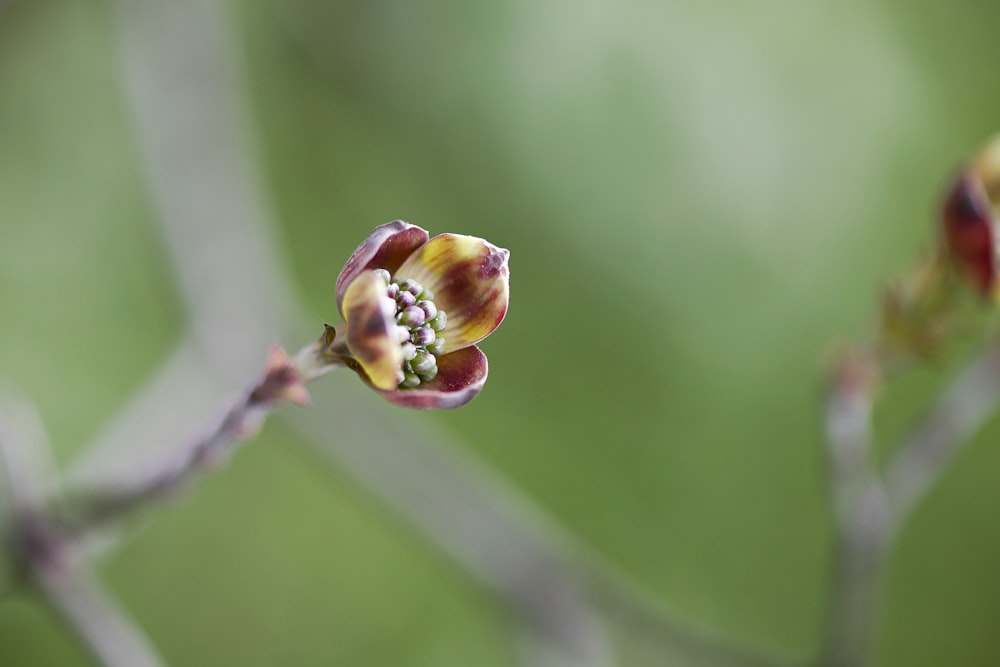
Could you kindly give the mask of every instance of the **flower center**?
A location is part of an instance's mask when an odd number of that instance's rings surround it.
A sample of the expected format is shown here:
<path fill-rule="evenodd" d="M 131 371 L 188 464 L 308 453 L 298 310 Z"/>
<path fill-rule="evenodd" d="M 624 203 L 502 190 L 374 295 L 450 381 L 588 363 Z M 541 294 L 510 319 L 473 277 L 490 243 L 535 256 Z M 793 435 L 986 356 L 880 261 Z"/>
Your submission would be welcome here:
<path fill-rule="evenodd" d="M 386 283 L 386 295 L 396 303 L 395 319 L 404 361 L 398 375 L 400 389 L 413 388 L 434 379 L 438 374 L 437 357 L 444 352 L 445 339 L 438 335 L 447 327 L 447 314 L 435 306 L 433 293 L 414 280 L 397 281 L 386 269 L 377 269 L 378 273 Z"/>

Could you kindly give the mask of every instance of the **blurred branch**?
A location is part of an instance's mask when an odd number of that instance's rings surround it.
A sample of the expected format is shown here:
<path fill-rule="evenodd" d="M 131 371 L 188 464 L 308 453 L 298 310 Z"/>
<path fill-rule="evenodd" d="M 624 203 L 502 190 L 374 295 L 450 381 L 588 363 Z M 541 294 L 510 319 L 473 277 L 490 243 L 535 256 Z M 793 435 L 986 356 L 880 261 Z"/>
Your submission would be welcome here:
<path fill-rule="evenodd" d="M 58 613 L 66 624 L 87 648 L 98 663 L 107 667 L 157 667 L 162 664 L 140 629 L 131 622 L 127 615 L 120 610 L 87 571 L 46 567 L 35 567 L 32 578 L 50 606 Z"/>
<path fill-rule="evenodd" d="M 879 587 L 878 577 L 888 536 L 888 507 L 884 488 L 871 459 L 871 420 L 873 399 L 879 372 L 876 360 L 866 351 L 852 350 L 843 355 L 834 368 L 827 405 L 826 430 L 829 464 L 829 483 L 835 521 L 838 529 L 834 580 L 825 650 L 821 663 L 825 667 L 860 667 L 867 663 L 872 643 Z"/>
<path fill-rule="evenodd" d="M 262 350 L 273 340 L 293 339 L 303 318 L 278 252 L 251 151 L 247 146 L 248 126 L 238 92 L 224 3 L 215 1 L 121 0 L 115 3 L 120 66 L 125 96 L 138 145 L 141 165 L 157 209 L 156 228 L 165 242 L 182 301 L 189 314 L 189 326 L 168 359 L 77 461 L 71 474 L 92 483 L 103 483 L 111 476 L 128 479 L 135 466 L 172 454 L 175 446 L 190 439 L 192 424 L 206 423 L 215 417 L 218 397 L 246 380 L 247 369 L 256 367 Z"/>
<path fill-rule="evenodd" d="M 680 617 L 652 600 L 612 566 L 550 521 L 541 510 L 442 435 L 430 433 L 426 424 L 418 433 L 385 420 L 340 419 L 337 439 L 331 439 L 328 415 L 312 411 L 297 416 L 290 426 L 309 439 L 325 458 L 353 475 L 454 560 L 487 586 L 537 632 L 540 627 L 561 648 L 564 665 L 609 665 L 607 634 L 592 608 L 591 598 L 601 601 L 599 608 L 623 621 L 679 664 L 711 665 L 715 667 L 762 667 L 789 664 L 731 648 L 718 637 L 675 619 Z M 316 387 L 319 400 L 347 416 L 365 409 L 346 398 L 322 400 L 323 387 Z"/>
<path fill-rule="evenodd" d="M 656 664 L 691 665 L 701 667 L 794 667 L 802 662 L 772 651 L 752 650 L 729 643 L 716 632 L 681 621 L 681 615 L 637 583 L 617 567 L 596 555 L 589 553 L 581 545 L 574 550 L 582 554 L 583 570 L 594 598 L 609 617 L 615 619 L 620 627 L 628 629 L 628 633 L 639 638 L 655 652 Z"/>
<path fill-rule="evenodd" d="M 74 542 L 57 525 L 50 522 L 47 513 L 53 498 L 54 471 L 47 439 L 34 407 L 25 400 L 8 393 L 0 404 L 0 462 L 9 510 L 3 518 L 5 527 L 4 544 L 20 571 L 31 581 L 46 603 L 54 610 L 96 660 L 107 667 L 157 667 L 161 662 L 143 635 L 106 595 L 101 587 L 77 561 Z"/>
<path fill-rule="evenodd" d="M 276 333 L 291 333 L 299 311 L 285 266 L 276 251 L 277 243 L 253 154 L 248 145 L 249 130 L 230 38 L 226 3 L 216 0 L 120 0 L 116 4 L 124 86 L 146 176 L 158 211 L 158 228 L 170 251 L 168 256 L 190 317 L 190 326 L 208 361 L 236 380 Z"/>
<path fill-rule="evenodd" d="M 532 507 L 506 490 L 505 485 L 446 443 L 446 438 L 430 434 L 425 425 L 419 438 L 413 436 L 414 431 L 384 420 L 348 419 L 346 415 L 360 413 L 364 408 L 340 397 L 335 402 L 341 415 L 337 438 L 331 438 L 329 416 L 314 410 L 291 423 L 328 461 L 347 471 L 417 528 L 423 535 L 505 602 L 533 640 L 523 644 L 524 655 L 537 655 L 541 660 L 525 663 L 535 665 L 597 666 L 614 664 L 606 631 L 586 595 L 583 583 L 553 537 L 556 533 Z M 544 651 L 536 642 L 544 640 Z"/>
<path fill-rule="evenodd" d="M 175 461 L 156 469 L 124 486 L 101 487 L 75 491 L 73 506 L 82 502 L 83 512 L 77 510 L 69 519 L 69 527 L 75 531 L 84 531 L 121 518 L 139 507 L 175 493 L 200 472 L 217 467 L 228 458 L 237 445 L 258 432 L 268 414 L 281 402 L 288 401 L 303 404 L 308 403 L 308 394 L 291 359 L 279 347 L 273 346 L 264 373 L 234 403 L 212 431 L 180 450 Z"/>
<path fill-rule="evenodd" d="M 967 366 L 940 397 L 911 437 L 890 460 L 886 475 L 886 484 L 894 519 L 893 523 L 898 528 L 941 475 L 959 448 L 973 436 L 1000 407 L 1000 343 L 993 343 L 975 360 Z"/>
<path fill-rule="evenodd" d="M 41 418 L 33 403 L 9 388 L 4 388 L 0 393 L 0 467 L 5 473 L 0 479 L 0 487 L 9 504 L 10 517 L 32 512 L 46 504 L 53 493 L 55 482 L 55 469 L 48 438 Z"/>
<path fill-rule="evenodd" d="M 876 614 L 880 592 L 879 575 L 886 552 L 910 514 L 946 469 L 955 452 L 995 413 L 1000 403 L 1000 344 L 994 343 L 961 372 L 939 399 L 910 438 L 890 460 L 883 479 L 871 461 L 871 411 L 880 371 L 879 360 L 867 352 L 854 351 L 842 356 L 833 373 L 826 420 L 830 465 L 830 485 L 838 531 L 838 550 L 826 649 L 822 663 L 825 667 L 856 667 L 867 663 L 878 624 Z"/>

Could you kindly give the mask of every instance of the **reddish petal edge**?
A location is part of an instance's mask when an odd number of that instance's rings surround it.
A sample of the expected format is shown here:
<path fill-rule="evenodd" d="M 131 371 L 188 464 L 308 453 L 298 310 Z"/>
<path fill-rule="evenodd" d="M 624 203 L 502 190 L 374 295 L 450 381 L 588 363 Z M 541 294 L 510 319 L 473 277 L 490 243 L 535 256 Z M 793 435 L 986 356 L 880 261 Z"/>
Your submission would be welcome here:
<path fill-rule="evenodd" d="M 449 409 L 463 406 L 469 402 L 482 390 L 488 375 L 488 363 L 486 355 L 475 345 L 441 356 L 438 361 L 438 375 L 434 380 L 412 389 L 401 389 L 378 392 L 388 401 L 399 406 L 417 409 Z"/>
<path fill-rule="evenodd" d="M 412 254 L 427 242 L 429 235 L 426 230 L 401 220 L 396 220 L 376 227 L 362 243 L 355 250 L 345 264 L 336 281 L 336 297 L 338 312 L 341 308 L 344 294 L 351 283 L 365 270 L 383 268 L 392 273 Z"/>

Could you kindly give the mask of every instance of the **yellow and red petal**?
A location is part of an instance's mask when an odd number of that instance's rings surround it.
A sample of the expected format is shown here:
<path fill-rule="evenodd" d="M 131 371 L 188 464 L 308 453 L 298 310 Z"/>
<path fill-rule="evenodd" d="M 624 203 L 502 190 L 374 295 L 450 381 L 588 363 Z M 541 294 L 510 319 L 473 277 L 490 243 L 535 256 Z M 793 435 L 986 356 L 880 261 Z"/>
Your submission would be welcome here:
<path fill-rule="evenodd" d="M 946 196 L 942 210 L 944 234 L 949 253 L 959 270 L 984 294 L 994 292 L 997 280 L 997 262 L 996 229 L 993 219 L 992 205 L 981 180 L 967 170 L 963 170 L 958 177 Z"/>
<path fill-rule="evenodd" d="M 413 253 L 396 271 L 395 276 L 398 280 L 413 279 L 434 293 L 435 305 L 447 313 L 448 323 L 442 335 L 447 341 L 445 355 L 473 345 L 494 331 L 504 319 L 509 301 L 509 251 L 495 246 L 480 238 L 453 234 L 442 234 L 433 238 Z"/>
<path fill-rule="evenodd" d="M 485 355 L 477 346 L 469 346 L 438 358 L 438 374 L 433 380 L 424 382 L 417 387 L 409 389 L 380 390 L 381 395 L 395 405 L 418 409 L 445 409 L 461 407 L 473 399 L 482 389 L 486 381 L 488 373 L 488 363 Z"/>
<path fill-rule="evenodd" d="M 427 231 L 417 226 L 398 220 L 378 226 L 358 247 L 345 264 L 336 281 L 336 295 L 338 308 L 342 314 L 346 315 L 342 305 L 347 290 L 358 275 L 367 270 L 383 268 L 394 274 L 407 258 L 427 242 L 429 235 Z"/>
<path fill-rule="evenodd" d="M 385 284 L 382 278 L 372 270 L 359 273 L 344 292 L 342 309 L 347 329 L 346 338 L 348 350 L 359 365 L 373 386 L 381 390 L 394 389 L 399 383 L 398 375 L 403 362 L 403 353 L 400 346 L 394 317 L 395 303 L 385 295 Z"/>

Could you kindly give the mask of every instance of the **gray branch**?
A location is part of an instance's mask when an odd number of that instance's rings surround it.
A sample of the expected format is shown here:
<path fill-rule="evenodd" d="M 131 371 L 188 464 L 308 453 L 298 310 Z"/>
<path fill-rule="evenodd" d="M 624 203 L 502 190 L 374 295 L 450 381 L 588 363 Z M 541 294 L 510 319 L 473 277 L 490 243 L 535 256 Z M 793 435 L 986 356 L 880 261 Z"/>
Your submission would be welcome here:
<path fill-rule="evenodd" d="M 48 441 L 33 405 L 24 399 L 8 392 L 0 406 L 0 487 L 8 501 L 3 517 L 5 546 L 19 571 L 31 581 L 42 598 L 61 618 L 87 651 L 101 664 L 107 667 L 158 667 L 161 663 L 141 631 L 121 612 L 80 562 L 78 546 L 55 525 L 50 523 L 46 514 L 54 493 L 54 473 Z"/>
<path fill-rule="evenodd" d="M 830 457 L 830 482 L 838 528 L 838 552 L 828 642 L 823 664 L 829 667 L 855 667 L 866 664 L 878 624 L 875 614 L 881 592 L 879 575 L 888 548 L 917 505 L 943 474 L 957 451 L 992 417 L 1000 406 L 1000 344 L 993 344 L 968 365 L 941 395 L 913 433 L 890 460 L 883 479 L 871 462 L 870 422 L 872 405 L 872 383 L 858 380 L 857 366 L 845 366 L 843 375 L 835 381 L 828 405 L 827 435 Z"/>
<path fill-rule="evenodd" d="M 886 484 L 894 519 L 894 525 L 899 527 L 939 478 L 962 445 L 970 440 L 996 412 L 1000 404 L 1000 344 L 994 343 L 963 370 L 941 396 L 911 436 L 891 459 L 886 472 Z"/>
<path fill-rule="evenodd" d="M 238 445 L 257 433 L 272 410 L 283 401 L 303 403 L 308 402 L 308 396 L 293 361 L 279 347 L 273 347 L 262 375 L 231 406 L 213 429 L 178 450 L 176 458 L 144 475 L 136 476 L 130 483 L 119 486 L 105 486 L 75 491 L 72 506 L 83 505 L 71 515 L 64 516 L 64 528 L 73 532 L 85 533 L 106 523 L 120 519 L 134 510 L 177 492 L 201 472 L 214 469 L 227 460 Z"/>
<path fill-rule="evenodd" d="M 98 663 L 107 667 L 160 667 L 162 663 L 143 633 L 104 591 L 98 582 L 84 569 L 65 569 L 42 566 L 33 568 L 33 580 L 47 602 L 87 649 Z"/>
<path fill-rule="evenodd" d="M 875 633 L 876 611 L 879 595 L 879 576 L 888 538 L 888 507 L 884 488 L 871 459 L 871 420 L 874 385 L 877 380 L 875 362 L 862 353 L 852 353 L 842 360 L 832 379 L 825 420 L 830 492 L 837 530 L 833 580 L 826 643 L 821 663 L 822 667 L 861 667 L 868 663 Z"/>

